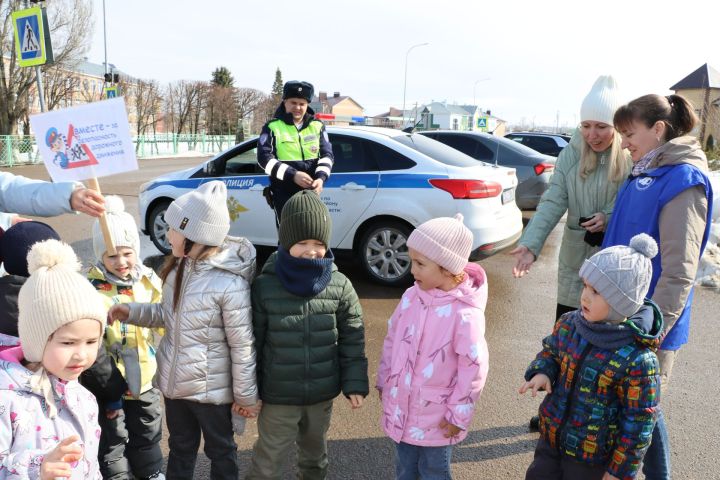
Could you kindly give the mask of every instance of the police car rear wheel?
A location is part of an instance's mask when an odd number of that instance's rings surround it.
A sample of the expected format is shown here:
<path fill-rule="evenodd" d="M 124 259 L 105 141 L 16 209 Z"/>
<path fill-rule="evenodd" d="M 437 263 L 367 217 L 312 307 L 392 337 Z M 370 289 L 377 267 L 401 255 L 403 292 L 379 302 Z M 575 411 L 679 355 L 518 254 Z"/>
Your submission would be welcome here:
<path fill-rule="evenodd" d="M 151 239 L 155 245 L 162 253 L 167 254 L 171 253 L 171 247 L 167 238 L 168 226 L 164 219 L 164 215 L 169 205 L 169 202 L 164 202 L 155 206 L 150 213 L 149 222 L 149 230 Z"/>
<path fill-rule="evenodd" d="M 407 246 L 407 240 L 412 228 L 400 222 L 391 221 L 373 224 L 362 236 L 359 250 L 361 263 L 369 276 L 374 282 L 390 286 L 401 286 L 408 285 L 412 279 L 410 271 L 411 264 Z"/>

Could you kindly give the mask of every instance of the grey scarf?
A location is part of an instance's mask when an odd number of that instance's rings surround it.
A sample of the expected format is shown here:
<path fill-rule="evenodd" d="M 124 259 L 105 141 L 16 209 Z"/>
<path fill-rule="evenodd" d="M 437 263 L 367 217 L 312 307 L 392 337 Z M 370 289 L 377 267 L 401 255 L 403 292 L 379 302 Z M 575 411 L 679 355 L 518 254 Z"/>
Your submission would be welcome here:
<path fill-rule="evenodd" d="M 579 334 L 590 343 L 595 346 L 600 348 L 612 350 L 634 342 L 634 331 L 626 322 L 614 323 L 588 322 L 582 315 L 580 311 L 576 311 L 574 316 L 573 321 Z"/>

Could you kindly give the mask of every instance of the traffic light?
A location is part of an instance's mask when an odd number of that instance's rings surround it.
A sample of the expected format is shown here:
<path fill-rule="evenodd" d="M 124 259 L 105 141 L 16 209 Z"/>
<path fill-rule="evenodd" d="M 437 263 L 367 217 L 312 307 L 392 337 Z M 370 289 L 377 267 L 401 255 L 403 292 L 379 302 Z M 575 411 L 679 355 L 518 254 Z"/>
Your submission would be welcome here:
<path fill-rule="evenodd" d="M 117 73 L 112 73 L 114 74 L 109 73 L 105 73 L 104 75 L 104 79 L 106 83 L 119 83 L 119 74 Z"/>

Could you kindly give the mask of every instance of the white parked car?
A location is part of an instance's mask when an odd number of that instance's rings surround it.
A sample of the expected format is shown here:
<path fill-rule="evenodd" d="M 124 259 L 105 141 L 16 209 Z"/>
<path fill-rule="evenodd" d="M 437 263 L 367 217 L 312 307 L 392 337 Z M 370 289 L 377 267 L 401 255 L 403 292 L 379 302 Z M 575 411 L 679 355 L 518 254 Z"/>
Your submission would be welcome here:
<path fill-rule="evenodd" d="M 333 224 L 330 247 L 335 251 L 350 251 L 360 262 L 372 280 L 387 285 L 404 285 L 412 279 L 406 241 L 413 228 L 429 219 L 461 213 L 474 236 L 472 260 L 482 259 L 513 245 L 520 236 L 523 226 L 521 213 L 515 203 L 515 191 L 518 182 L 514 170 L 482 163 L 441 143 L 423 136 L 391 129 L 367 127 L 327 127 L 335 158 L 334 167 L 321 195 L 330 212 Z M 198 166 L 159 177 L 140 186 L 139 205 L 143 231 L 163 253 L 168 253 L 167 228 L 163 215 L 172 200 L 210 180 L 223 180 L 228 186 L 228 203 L 232 224 L 229 234 L 246 237 L 258 246 L 277 246 L 277 235 L 273 213 L 262 194 L 263 188 L 269 184 L 269 179 L 256 163 L 256 139 L 251 139 L 224 152 Z"/>

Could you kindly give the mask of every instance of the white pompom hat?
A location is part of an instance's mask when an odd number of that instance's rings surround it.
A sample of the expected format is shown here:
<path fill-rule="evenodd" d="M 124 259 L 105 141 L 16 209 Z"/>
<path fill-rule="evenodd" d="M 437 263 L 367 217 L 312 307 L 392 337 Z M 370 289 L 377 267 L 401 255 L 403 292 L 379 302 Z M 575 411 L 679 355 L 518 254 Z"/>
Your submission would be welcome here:
<path fill-rule="evenodd" d="M 19 316 L 18 323 L 18 330 L 25 359 L 30 362 L 41 362 L 46 344 L 52 334 L 63 325 L 82 319 L 98 320 L 104 332 L 107 312 L 102 297 L 85 277 L 80 274 L 80 264 L 74 251 L 69 245 L 57 240 L 48 240 L 34 244 L 27 257 L 30 276 L 20 290 L 18 297 Z"/>
<path fill-rule="evenodd" d="M 123 200 L 117 196 L 105 196 L 105 202 L 106 216 L 111 237 L 115 247 L 128 247 L 133 249 L 138 257 L 140 254 L 140 240 L 137 226 L 134 219 L 130 214 L 126 212 Z M 93 247 L 97 262 L 101 262 L 103 256 L 107 249 L 103 233 L 101 228 L 99 219 L 95 219 L 92 230 Z"/>

